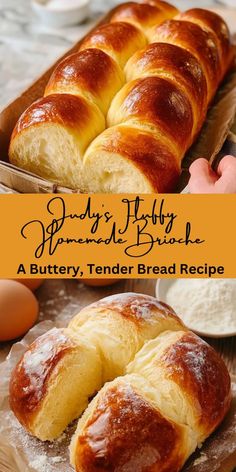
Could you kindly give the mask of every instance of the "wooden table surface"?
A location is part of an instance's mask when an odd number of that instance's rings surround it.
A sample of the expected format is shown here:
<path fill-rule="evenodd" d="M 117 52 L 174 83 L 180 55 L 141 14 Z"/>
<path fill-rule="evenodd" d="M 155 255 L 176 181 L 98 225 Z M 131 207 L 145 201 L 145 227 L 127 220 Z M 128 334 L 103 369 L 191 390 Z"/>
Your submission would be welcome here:
<path fill-rule="evenodd" d="M 67 305 L 71 306 L 71 315 L 84 306 L 106 296 L 117 293 L 126 292 L 136 292 L 154 295 L 156 280 L 150 279 L 133 279 L 128 280 L 122 280 L 116 284 L 108 287 L 96 288 L 87 287 L 75 280 L 46 280 L 36 293 L 40 304 L 40 321 L 49 319 L 56 323 L 60 317 L 61 312 L 65 309 Z M 222 339 L 214 339 L 206 338 L 206 341 L 210 343 L 223 357 L 231 373 L 236 375 L 236 337 L 231 337 Z M 10 349 L 11 343 L 0 343 L 0 362 L 4 360 Z"/>

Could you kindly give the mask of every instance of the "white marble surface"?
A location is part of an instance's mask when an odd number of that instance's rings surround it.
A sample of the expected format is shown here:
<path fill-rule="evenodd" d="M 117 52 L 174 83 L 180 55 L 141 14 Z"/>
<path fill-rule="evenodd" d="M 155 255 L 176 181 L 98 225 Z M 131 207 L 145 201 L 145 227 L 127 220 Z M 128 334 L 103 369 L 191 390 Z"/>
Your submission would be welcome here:
<path fill-rule="evenodd" d="M 114 0 L 92 0 L 90 18 L 82 25 L 58 29 L 51 29 L 41 24 L 39 20 L 32 10 L 30 0 L 0 0 L 0 110 L 2 109 L 22 92 L 35 79 L 54 62 L 57 57 L 58 57 L 89 30 L 94 22 L 105 12 L 120 1 Z M 191 7 L 192 5 L 203 6 L 219 5 L 217 1 L 211 0 L 173 0 L 172 3 L 174 3 L 182 9 Z"/>

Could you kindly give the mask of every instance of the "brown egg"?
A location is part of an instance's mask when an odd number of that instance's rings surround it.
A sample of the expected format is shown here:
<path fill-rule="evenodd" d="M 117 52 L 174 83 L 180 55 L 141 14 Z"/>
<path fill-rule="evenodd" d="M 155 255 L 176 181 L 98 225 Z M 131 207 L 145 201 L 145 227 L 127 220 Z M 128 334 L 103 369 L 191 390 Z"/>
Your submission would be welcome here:
<path fill-rule="evenodd" d="M 118 279 L 102 279 L 96 278 L 98 279 L 94 279 L 90 278 L 92 279 L 83 279 L 82 281 L 85 285 L 90 286 L 95 286 L 93 287 L 100 286 L 105 286 L 112 285 L 118 282 L 120 280 Z"/>
<path fill-rule="evenodd" d="M 39 309 L 37 300 L 29 288 L 13 280 L 6 280 L 0 279 L 0 341 L 6 341 L 11 340 L 23 335 L 33 326 L 36 321 Z"/>
<path fill-rule="evenodd" d="M 44 279 L 12 279 L 24 285 L 30 289 L 31 291 L 35 291 L 39 286 L 41 286 L 44 281 Z"/>

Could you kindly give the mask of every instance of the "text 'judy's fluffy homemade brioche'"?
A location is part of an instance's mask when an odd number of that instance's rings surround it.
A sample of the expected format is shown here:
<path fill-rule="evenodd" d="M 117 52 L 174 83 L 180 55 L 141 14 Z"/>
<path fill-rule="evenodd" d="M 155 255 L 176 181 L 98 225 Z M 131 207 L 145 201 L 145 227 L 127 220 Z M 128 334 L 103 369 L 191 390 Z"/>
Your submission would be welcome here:
<path fill-rule="evenodd" d="M 77 472 L 114 472 L 118 471 L 159 472 L 178 472 L 191 454 L 218 426 L 229 409 L 231 398 L 230 378 L 226 366 L 214 349 L 186 328 L 170 307 L 147 295 L 124 293 L 105 298 L 83 309 L 70 322 L 68 328 L 54 329 L 37 339 L 27 350 L 12 373 L 10 385 L 10 405 L 21 424 L 32 434 L 42 440 L 52 440 L 58 437 L 70 422 L 84 413 L 80 419 L 70 447 L 71 462 Z"/>
<path fill-rule="evenodd" d="M 9 157 L 11 163 L 63 186 L 87 192 L 113 193 L 132 192 L 145 193 L 174 191 L 180 173 L 181 162 L 186 152 L 196 138 L 204 122 L 208 108 L 221 82 L 233 63 L 234 53 L 227 24 L 216 13 L 198 8 L 181 13 L 173 6 L 160 0 L 145 0 L 139 3 L 131 2 L 121 4 L 110 13 L 109 22 L 94 29 L 78 47 L 78 52 L 66 58 L 56 67 L 45 90 L 45 97 L 32 104 L 19 119 L 11 138 Z"/>

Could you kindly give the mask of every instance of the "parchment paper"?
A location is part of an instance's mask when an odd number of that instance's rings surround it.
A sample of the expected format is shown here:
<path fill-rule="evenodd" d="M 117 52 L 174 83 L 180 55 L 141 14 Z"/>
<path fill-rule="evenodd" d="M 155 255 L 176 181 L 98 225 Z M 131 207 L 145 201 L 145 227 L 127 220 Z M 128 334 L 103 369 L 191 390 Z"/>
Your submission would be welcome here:
<path fill-rule="evenodd" d="M 44 333 L 55 325 L 59 327 L 67 324 L 68 320 L 78 309 L 73 302 L 67 305 L 61 313 L 56 323 L 49 321 L 44 321 L 35 326 L 20 342 L 14 344 L 8 357 L 0 366 L 0 472 L 73 472 L 69 462 L 68 447 L 71 437 L 76 426 L 76 422 L 68 427 L 61 437 L 52 443 L 48 442 L 44 443 L 30 436 L 19 423 L 9 408 L 8 397 L 8 391 L 10 375 L 13 368 L 30 343 L 37 337 Z M 236 381 L 234 378 L 232 383 L 233 391 L 233 401 L 231 409 L 225 420 L 218 430 L 205 442 L 201 450 L 196 451 L 185 466 L 182 472 L 232 472 L 236 464 Z"/>

